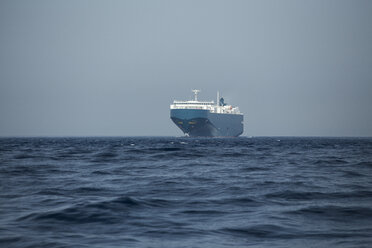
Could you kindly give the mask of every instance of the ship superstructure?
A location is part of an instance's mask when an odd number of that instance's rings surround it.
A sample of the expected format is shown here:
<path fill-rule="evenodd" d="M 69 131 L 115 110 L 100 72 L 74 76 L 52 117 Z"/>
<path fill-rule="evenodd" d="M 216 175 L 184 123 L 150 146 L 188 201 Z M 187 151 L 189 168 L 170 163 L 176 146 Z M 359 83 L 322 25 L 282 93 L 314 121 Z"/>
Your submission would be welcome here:
<path fill-rule="evenodd" d="M 198 101 L 198 94 L 201 90 L 193 90 L 194 94 L 194 100 L 184 101 L 175 101 L 170 106 L 170 116 L 174 123 L 188 136 L 198 136 L 221 137 L 235 137 L 241 135 L 243 132 L 243 114 L 240 112 L 238 107 L 234 107 L 225 103 L 223 98 L 219 96 L 217 91 L 217 102 L 215 105 L 214 101 Z"/>

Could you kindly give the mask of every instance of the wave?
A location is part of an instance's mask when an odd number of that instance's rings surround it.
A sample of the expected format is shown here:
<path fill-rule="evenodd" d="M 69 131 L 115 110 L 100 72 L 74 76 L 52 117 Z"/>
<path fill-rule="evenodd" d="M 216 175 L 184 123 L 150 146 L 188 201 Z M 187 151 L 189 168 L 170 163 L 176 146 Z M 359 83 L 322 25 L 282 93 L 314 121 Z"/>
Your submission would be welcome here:
<path fill-rule="evenodd" d="M 217 232 L 231 235 L 236 236 L 248 237 L 263 238 L 271 238 L 276 237 L 287 238 L 290 236 L 294 236 L 290 233 L 295 233 L 295 231 L 291 229 L 285 228 L 281 226 L 277 225 L 267 224 L 260 224 L 258 225 L 254 225 L 246 227 L 228 227 L 217 230 Z M 287 234 L 286 236 L 284 235 Z"/>
<path fill-rule="evenodd" d="M 281 191 L 272 193 L 265 194 L 265 197 L 269 199 L 273 199 L 294 200 L 321 200 L 341 199 L 354 198 L 365 198 L 372 197 L 372 191 L 361 191 L 339 192 L 333 192 L 329 193 L 317 192 L 311 192 L 306 191 L 302 192 L 300 191 L 286 190 L 285 191 Z"/>
<path fill-rule="evenodd" d="M 356 164 L 357 166 L 366 167 L 372 167 L 372 161 L 363 161 L 361 162 L 360 162 Z"/>
<path fill-rule="evenodd" d="M 313 163 L 313 164 L 318 165 L 336 165 L 347 164 L 348 162 L 348 161 L 341 159 L 336 158 L 334 159 L 319 159 L 314 162 Z"/>
<path fill-rule="evenodd" d="M 289 211 L 285 212 L 286 214 L 295 215 L 300 215 L 303 217 L 320 217 L 328 219 L 338 220 L 339 221 L 368 219 L 372 220 L 372 208 L 364 207 L 353 207 L 339 206 L 329 205 L 327 206 L 315 206 L 311 207 L 301 208 L 297 210 Z"/>
<path fill-rule="evenodd" d="M 227 213 L 229 213 L 225 211 L 211 210 L 199 210 L 196 209 L 192 210 L 186 210 L 179 212 L 183 214 L 198 215 L 207 216 L 209 217 L 217 215 L 222 215 Z"/>
<path fill-rule="evenodd" d="M 97 154 L 93 157 L 100 158 L 110 158 L 118 156 L 118 154 L 113 152 L 102 152 Z"/>
<path fill-rule="evenodd" d="M 20 221 L 28 220 L 29 221 L 51 221 L 49 220 L 64 222 L 69 222 L 77 224 L 83 224 L 96 222 L 105 223 L 114 223 L 123 221 L 123 217 L 127 218 L 129 213 L 132 212 L 146 211 L 150 208 L 157 208 L 166 206 L 169 202 L 161 199 L 140 200 L 128 196 L 124 196 L 105 201 L 89 203 L 81 203 L 65 208 L 52 211 L 39 212 L 28 214 L 17 219 Z"/>
<path fill-rule="evenodd" d="M 147 154 L 151 154 L 165 152 L 169 152 L 185 150 L 184 148 L 176 147 L 163 147 L 161 148 L 145 148 L 139 149 L 139 148 L 127 150 L 126 152 L 129 153 L 136 153 Z"/>

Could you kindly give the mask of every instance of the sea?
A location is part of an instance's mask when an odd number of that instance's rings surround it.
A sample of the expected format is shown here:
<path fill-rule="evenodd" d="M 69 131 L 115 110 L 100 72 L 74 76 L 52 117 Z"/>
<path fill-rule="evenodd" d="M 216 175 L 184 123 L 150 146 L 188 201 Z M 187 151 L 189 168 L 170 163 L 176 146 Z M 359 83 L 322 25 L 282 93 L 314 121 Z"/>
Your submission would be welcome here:
<path fill-rule="evenodd" d="M 31 138 L 0 138 L 0 247 L 188 247 L 271 247 L 372 247 L 372 138 L 282 137 L 196 138 L 180 137 L 35 137 Z"/>

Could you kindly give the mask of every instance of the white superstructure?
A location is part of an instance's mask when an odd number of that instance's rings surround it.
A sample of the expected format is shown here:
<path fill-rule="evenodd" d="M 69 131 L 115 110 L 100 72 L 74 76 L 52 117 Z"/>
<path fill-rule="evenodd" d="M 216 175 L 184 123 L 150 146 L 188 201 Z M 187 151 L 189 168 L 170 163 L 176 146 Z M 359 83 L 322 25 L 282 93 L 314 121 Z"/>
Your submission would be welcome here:
<path fill-rule="evenodd" d="M 197 94 L 201 91 L 199 90 L 191 90 L 194 92 L 195 96 L 194 95 L 194 100 L 186 101 L 180 101 L 174 100 L 173 104 L 171 106 L 170 104 L 170 109 L 194 109 L 207 110 L 211 112 L 211 113 L 230 114 L 241 114 L 238 107 L 234 107 L 231 105 L 223 105 L 219 104 L 219 91 L 217 94 L 217 104 L 214 103 L 214 101 L 198 101 L 197 98 Z"/>

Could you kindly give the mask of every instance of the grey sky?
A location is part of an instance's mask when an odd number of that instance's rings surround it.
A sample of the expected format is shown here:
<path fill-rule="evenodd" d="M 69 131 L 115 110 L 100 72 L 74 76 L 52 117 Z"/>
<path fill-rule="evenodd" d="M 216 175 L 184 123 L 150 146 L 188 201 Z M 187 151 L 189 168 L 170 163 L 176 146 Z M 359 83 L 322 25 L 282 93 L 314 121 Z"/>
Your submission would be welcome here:
<path fill-rule="evenodd" d="M 372 1 L 299 1 L 237 1 L 200 0 L 196 1 L 90 1 L 10 1 L 0 0 L 0 136 L 54 136 L 119 135 L 123 136 L 142 135 L 183 135 L 169 118 L 169 105 L 174 99 L 185 100 L 191 97 L 191 88 L 202 89 L 199 99 L 214 100 L 218 89 L 228 102 L 238 106 L 245 115 L 245 135 L 356 136 L 372 136 Z"/>

